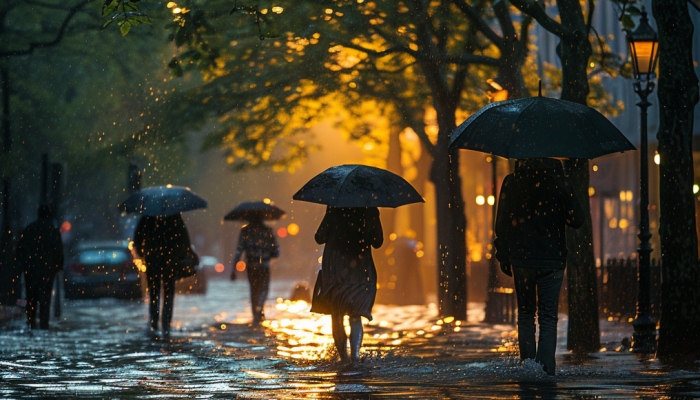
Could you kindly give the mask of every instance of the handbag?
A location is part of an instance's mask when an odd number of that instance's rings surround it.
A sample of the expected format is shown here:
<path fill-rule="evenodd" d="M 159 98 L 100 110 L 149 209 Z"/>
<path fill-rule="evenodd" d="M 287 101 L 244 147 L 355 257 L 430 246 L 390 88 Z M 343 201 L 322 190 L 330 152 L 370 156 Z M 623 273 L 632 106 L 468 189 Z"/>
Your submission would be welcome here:
<path fill-rule="evenodd" d="M 315 313 L 328 314 L 332 314 L 333 308 L 331 303 L 327 295 L 329 294 L 324 289 L 322 280 L 323 270 L 319 269 L 312 296 L 312 303 L 310 311 Z"/>
<path fill-rule="evenodd" d="M 176 281 L 193 276 L 197 273 L 197 267 L 199 264 L 199 258 L 197 254 L 190 248 L 183 259 L 179 260 L 176 264 L 173 271 L 174 278 Z"/>

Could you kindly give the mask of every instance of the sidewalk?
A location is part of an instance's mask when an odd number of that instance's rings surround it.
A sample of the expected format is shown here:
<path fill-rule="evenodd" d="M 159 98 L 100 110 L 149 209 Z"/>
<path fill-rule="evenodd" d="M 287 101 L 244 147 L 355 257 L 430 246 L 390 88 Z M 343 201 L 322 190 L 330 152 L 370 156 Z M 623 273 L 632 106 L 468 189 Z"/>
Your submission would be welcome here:
<path fill-rule="evenodd" d="M 366 323 L 360 367 L 349 368 L 337 362 L 328 316 L 308 312 L 308 304 L 287 300 L 293 282 L 273 282 L 265 314 L 268 319 L 261 328 L 248 325 L 251 319 L 247 281 L 211 281 L 207 294 L 177 296 L 171 342 L 148 340 L 143 329 L 147 324 L 147 303 L 100 299 L 66 303 L 62 316 L 49 331 L 29 332 L 19 318 L 0 331 L 0 391 L 8 398 L 150 398 L 175 397 L 223 399 L 287 399 L 312 398 L 319 400 L 362 399 L 402 399 L 439 400 L 452 399 L 606 399 L 697 398 L 700 394 L 700 369 L 674 370 L 663 366 L 658 360 L 639 357 L 622 344 L 634 332 L 630 323 L 600 320 L 601 351 L 578 358 L 566 351 L 567 316 L 560 314 L 557 350 L 557 375 L 551 378 L 534 362 L 519 363 L 516 326 L 506 324 L 494 325 L 481 323 L 484 303 L 470 303 L 467 322 L 438 318 L 435 305 L 399 306 L 375 304 L 372 321 Z"/>

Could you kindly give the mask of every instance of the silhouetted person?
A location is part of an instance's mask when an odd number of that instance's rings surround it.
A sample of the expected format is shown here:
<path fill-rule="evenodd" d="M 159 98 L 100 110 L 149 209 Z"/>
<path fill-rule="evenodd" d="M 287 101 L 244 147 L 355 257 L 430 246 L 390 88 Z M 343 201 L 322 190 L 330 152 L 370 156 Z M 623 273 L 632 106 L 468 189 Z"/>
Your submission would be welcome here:
<path fill-rule="evenodd" d="M 378 208 L 340 208 L 328 207 L 325 215 L 315 235 L 315 239 L 318 244 L 325 244 L 322 260 L 322 297 L 317 300 L 326 302 L 331 306 L 332 330 L 335 345 L 342 362 L 347 361 L 347 337 L 343 323 L 345 314 L 349 316 L 350 328 L 350 361 L 354 364 L 358 364 L 363 335 L 362 317 L 372 320 L 371 312 L 376 296 L 377 273 L 373 259 L 371 247 L 378 248 L 383 244 L 383 235 Z M 311 311 L 315 311 L 313 302 Z"/>
<path fill-rule="evenodd" d="M 175 290 L 175 282 L 174 271 L 177 267 L 177 263 L 189 257 L 192 253 L 189 235 L 180 213 L 172 216 L 143 216 L 136 227 L 134 246 L 137 254 L 145 261 L 149 295 L 150 335 L 155 338 L 158 327 L 162 295 L 162 334 L 167 339 L 170 335 L 170 326 L 173 314 Z"/>
<path fill-rule="evenodd" d="M 547 374 L 554 375 L 558 313 L 558 301 L 565 268 L 567 251 L 565 227 L 579 228 L 583 223 L 585 216 L 571 184 L 565 176 L 560 161 L 547 158 L 518 160 L 515 171 L 505 177 L 499 199 L 495 228 L 496 240 L 496 256 L 504 273 L 514 277 L 518 308 L 518 334 L 521 359 L 533 359 L 541 364 Z M 535 343 L 535 314 L 538 318 L 539 330 L 539 342 Z"/>
<path fill-rule="evenodd" d="M 233 261 L 234 269 L 231 276 L 235 280 L 236 267 L 244 252 L 246 256 L 246 269 L 249 282 L 253 320 L 253 324 L 259 324 L 264 318 L 264 304 L 268 296 L 270 283 L 270 259 L 279 257 L 279 248 L 271 228 L 265 225 L 261 219 L 251 219 L 248 224 L 242 227 Z"/>
<path fill-rule="evenodd" d="M 38 219 L 29 225 L 21 232 L 16 251 L 16 258 L 19 265 L 24 274 L 26 295 L 26 312 L 29 328 L 36 329 L 37 307 L 39 311 L 39 329 L 49 329 L 50 306 L 54 279 L 57 272 L 63 269 L 64 255 L 60 231 L 54 226 L 52 210 L 48 205 L 41 205 L 38 210 Z"/>

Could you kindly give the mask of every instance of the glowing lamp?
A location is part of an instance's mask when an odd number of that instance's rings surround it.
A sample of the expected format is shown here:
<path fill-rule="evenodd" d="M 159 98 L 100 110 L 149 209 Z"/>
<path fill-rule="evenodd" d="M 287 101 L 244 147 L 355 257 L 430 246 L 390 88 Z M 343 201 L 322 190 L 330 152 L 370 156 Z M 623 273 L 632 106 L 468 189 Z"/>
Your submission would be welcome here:
<path fill-rule="evenodd" d="M 641 14 L 641 18 L 637 27 L 633 32 L 627 31 L 627 39 L 632 60 L 635 78 L 643 81 L 647 81 L 654 75 L 658 53 L 658 41 L 657 34 L 649 24 L 647 13 L 643 7 Z"/>

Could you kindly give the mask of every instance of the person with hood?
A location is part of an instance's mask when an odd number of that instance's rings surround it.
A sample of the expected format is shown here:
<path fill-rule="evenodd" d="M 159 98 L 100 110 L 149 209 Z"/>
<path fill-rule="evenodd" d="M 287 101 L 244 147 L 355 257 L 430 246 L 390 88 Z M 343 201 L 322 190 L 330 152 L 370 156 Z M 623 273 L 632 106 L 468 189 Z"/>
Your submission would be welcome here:
<path fill-rule="evenodd" d="M 264 319 L 264 304 L 268 296 L 270 283 L 270 259 L 279 257 L 279 247 L 270 227 L 264 224 L 262 218 L 251 218 L 248 224 L 242 227 L 233 261 L 234 268 L 230 278 L 235 281 L 236 267 L 244 252 L 246 256 L 246 269 L 250 287 L 251 305 L 254 325 L 260 324 Z"/>
<path fill-rule="evenodd" d="M 315 235 L 315 239 L 318 244 L 324 244 L 320 281 L 321 293 L 314 292 L 315 297 L 312 301 L 311 311 L 331 315 L 334 343 L 342 362 L 348 362 L 347 345 L 348 338 L 344 326 L 344 317 L 349 315 L 350 333 L 350 362 L 354 365 L 359 364 L 363 334 L 362 317 L 372 320 L 371 312 L 376 296 L 377 275 L 371 248 L 379 248 L 383 243 L 383 233 L 377 207 L 351 207 L 345 208 L 327 207 L 326 213 Z"/>
<path fill-rule="evenodd" d="M 156 339 L 160 316 L 161 318 L 162 335 L 167 340 L 170 336 L 170 327 L 173 314 L 174 304 L 176 273 L 180 263 L 197 257 L 191 248 L 189 234 L 180 213 L 170 216 L 142 216 L 137 226 L 134 237 L 134 248 L 138 256 L 143 259 L 146 265 L 146 275 L 148 284 L 149 300 L 150 336 Z"/>
<path fill-rule="evenodd" d="M 28 326 L 32 329 L 36 329 L 37 308 L 39 311 L 39 329 L 49 329 L 50 306 L 54 279 L 57 272 L 63 269 L 64 257 L 63 245 L 59 229 L 54 226 L 52 209 L 47 205 L 41 205 L 38 209 L 38 219 L 26 227 L 21 233 L 16 249 L 16 258 L 24 274 L 26 297 L 26 311 Z"/>
<path fill-rule="evenodd" d="M 549 158 L 518 159 L 515 172 L 505 177 L 500 194 L 495 225 L 495 238 L 496 256 L 504 273 L 514 277 L 518 308 L 517 325 L 521 360 L 533 359 L 542 365 L 545 372 L 550 375 L 555 375 L 555 359 L 559 296 L 565 268 L 567 251 L 565 226 L 577 229 L 584 223 L 585 216 L 572 184 L 564 173 L 561 161 Z M 535 342 L 535 315 L 537 315 L 539 327 L 539 341 Z"/>

